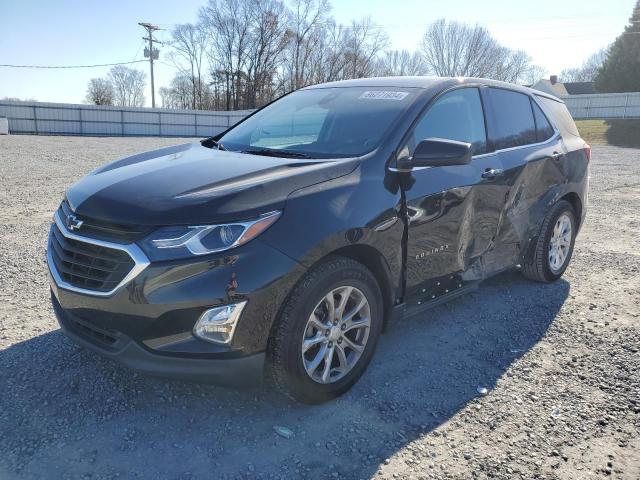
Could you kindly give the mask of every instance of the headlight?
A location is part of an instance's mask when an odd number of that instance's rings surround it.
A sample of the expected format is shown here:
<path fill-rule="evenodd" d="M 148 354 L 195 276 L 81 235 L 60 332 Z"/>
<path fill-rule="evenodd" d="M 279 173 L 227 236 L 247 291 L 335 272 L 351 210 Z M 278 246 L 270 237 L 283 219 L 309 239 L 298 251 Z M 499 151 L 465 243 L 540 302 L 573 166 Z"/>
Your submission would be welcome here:
<path fill-rule="evenodd" d="M 152 261 L 169 260 L 201 255 L 224 251 L 246 243 L 256 237 L 274 223 L 282 215 L 279 210 L 262 215 L 254 220 L 213 225 L 164 227 L 157 230 L 140 242 L 141 247 Z"/>

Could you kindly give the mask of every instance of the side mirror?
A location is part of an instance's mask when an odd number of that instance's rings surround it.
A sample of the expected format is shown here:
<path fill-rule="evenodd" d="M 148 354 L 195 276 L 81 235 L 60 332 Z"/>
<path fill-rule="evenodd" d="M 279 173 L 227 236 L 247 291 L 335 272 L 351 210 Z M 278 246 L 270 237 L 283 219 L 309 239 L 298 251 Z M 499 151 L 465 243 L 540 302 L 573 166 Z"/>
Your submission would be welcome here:
<path fill-rule="evenodd" d="M 398 170 L 409 170 L 414 167 L 437 167 L 442 166 L 465 165 L 471 163 L 472 151 L 471 144 L 469 143 L 452 140 L 436 138 L 430 138 L 421 141 L 416 147 L 412 157 L 398 160 Z"/>

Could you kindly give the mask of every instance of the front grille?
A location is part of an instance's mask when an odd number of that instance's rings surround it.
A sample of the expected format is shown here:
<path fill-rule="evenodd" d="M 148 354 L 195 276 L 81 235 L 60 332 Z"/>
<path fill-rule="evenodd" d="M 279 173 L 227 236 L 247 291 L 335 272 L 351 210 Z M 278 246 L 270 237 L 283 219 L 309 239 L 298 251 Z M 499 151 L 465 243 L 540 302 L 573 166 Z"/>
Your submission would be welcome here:
<path fill-rule="evenodd" d="M 144 237 L 150 232 L 151 228 L 147 227 L 137 227 L 107 222 L 77 214 L 72 211 L 67 201 L 63 200 L 58 210 L 58 214 L 63 222 L 71 215 L 74 215 L 77 219 L 83 221 L 81 231 L 83 236 L 108 241 L 126 244 L 134 242 Z"/>
<path fill-rule="evenodd" d="M 63 281 L 75 287 L 100 292 L 108 292 L 114 289 L 127 275 L 131 271 L 135 264 L 134 260 L 124 251 L 65 237 L 55 223 L 51 227 L 49 239 L 49 251 L 57 272 Z"/>

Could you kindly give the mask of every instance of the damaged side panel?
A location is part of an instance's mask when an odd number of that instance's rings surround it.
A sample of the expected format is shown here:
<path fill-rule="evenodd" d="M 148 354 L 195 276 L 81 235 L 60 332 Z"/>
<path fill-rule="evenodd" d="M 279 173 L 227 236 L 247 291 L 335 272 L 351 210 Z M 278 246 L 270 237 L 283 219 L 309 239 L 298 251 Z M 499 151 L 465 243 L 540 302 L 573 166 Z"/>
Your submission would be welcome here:
<path fill-rule="evenodd" d="M 513 251 L 514 257 L 509 261 L 505 258 L 508 267 L 512 264 L 521 262 L 526 255 L 533 241 L 537 238 L 543 220 L 550 207 L 561 198 L 576 192 L 581 198 L 586 188 L 588 173 L 588 162 L 580 148 L 568 151 L 561 137 L 557 135 L 546 144 L 517 152 L 501 152 L 502 161 L 511 183 L 509 194 L 506 202 L 504 219 L 500 226 L 496 242 L 497 248 Z M 579 222 L 582 208 L 576 204 L 577 209 L 576 213 Z"/>
<path fill-rule="evenodd" d="M 471 187 L 459 187 L 412 201 L 408 201 L 407 206 L 408 235 L 407 242 L 406 291 L 407 297 L 413 296 L 422 288 L 428 277 L 434 278 L 444 276 L 452 272 L 466 270 L 469 261 L 468 251 L 474 248 L 471 221 L 473 217 L 473 196 Z"/>
<path fill-rule="evenodd" d="M 496 248 L 486 259 L 487 275 L 510 267 L 520 262 L 531 240 L 536 237 L 542 221 L 553 199 L 562 188 L 566 178 L 562 161 L 554 160 L 554 153 L 560 152 L 564 149 L 559 136 L 543 145 L 522 148 L 500 152 L 501 160 L 505 170 L 504 181 L 508 186 L 503 217 L 499 227 L 496 239 Z"/>
<path fill-rule="evenodd" d="M 490 154 L 477 157 L 468 165 L 420 170 L 408 174 L 404 182 L 407 207 L 407 236 L 406 297 L 427 293 L 429 282 L 435 278 L 457 275 L 465 282 L 481 279 L 484 275 L 483 257 L 493 249 L 503 213 L 508 187 L 502 180 L 483 177 L 485 170 L 502 168 L 498 155 Z"/>
<path fill-rule="evenodd" d="M 578 198 L 584 198 L 588 174 L 588 161 L 580 149 L 569 154 L 559 134 L 546 143 L 475 157 L 469 165 L 418 170 L 405 174 L 403 182 L 407 207 L 406 274 L 406 297 L 411 304 L 428 302 L 521 263 L 532 243 L 537 237 L 542 222 L 551 205 L 574 191 Z M 502 173 L 499 177 L 487 179 L 482 174 L 488 169 L 499 169 Z"/>

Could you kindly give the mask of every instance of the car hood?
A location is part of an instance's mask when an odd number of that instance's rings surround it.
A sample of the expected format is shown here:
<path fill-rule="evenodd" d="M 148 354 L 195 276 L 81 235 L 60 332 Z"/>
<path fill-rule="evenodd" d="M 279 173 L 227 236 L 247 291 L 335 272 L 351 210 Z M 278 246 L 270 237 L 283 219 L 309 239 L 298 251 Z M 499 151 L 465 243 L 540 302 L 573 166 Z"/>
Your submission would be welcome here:
<path fill-rule="evenodd" d="M 237 153 L 206 148 L 197 143 L 174 146 L 140 154 L 113 162 L 96 170 L 73 185 L 66 194 L 70 207 L 79 215 L 119 224 L 142 225 L 177 225 L 209 223 L 250 218 L 265 212 L 282 208 L 288 195 L 298 189 L 345 175 L 354 170 L 358 163 L 357 159 L 324 160 L 288 159 Z"/>

